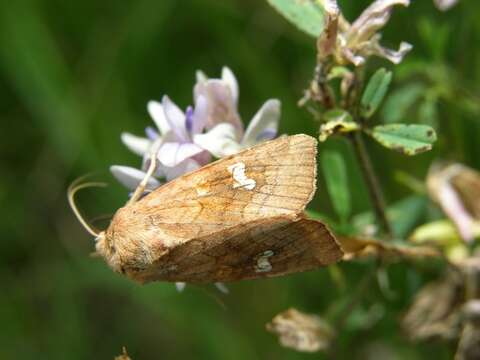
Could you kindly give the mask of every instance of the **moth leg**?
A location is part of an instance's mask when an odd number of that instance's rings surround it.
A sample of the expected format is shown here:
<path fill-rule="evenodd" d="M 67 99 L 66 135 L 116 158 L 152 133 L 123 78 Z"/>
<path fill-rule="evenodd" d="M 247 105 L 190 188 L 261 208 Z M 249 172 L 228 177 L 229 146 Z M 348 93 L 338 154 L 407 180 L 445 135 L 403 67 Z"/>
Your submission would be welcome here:
<path fill-rule="evenodd" d="M 140 199 L 143 194 L 148 183 L 148 181 L 155 171 L 157 166 L 157 154 L 159 146 L 159 144 L 155 146 L 154 145 L 150 155 L 150 162 L 149 167 L 145 176 L 135 190 L 135 191 L 126 205 L 130 205 L 134 203 Z"/>

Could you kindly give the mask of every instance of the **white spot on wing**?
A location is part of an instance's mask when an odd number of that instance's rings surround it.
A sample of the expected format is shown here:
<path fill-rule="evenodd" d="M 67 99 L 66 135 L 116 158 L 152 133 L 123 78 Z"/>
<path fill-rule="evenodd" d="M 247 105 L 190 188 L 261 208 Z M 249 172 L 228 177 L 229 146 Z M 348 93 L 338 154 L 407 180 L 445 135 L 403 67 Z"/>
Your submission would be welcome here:
<path fill-rule="evenodd" d="M 269 258 L 273 256 L 274 252 L 272 250 L 268 250 L 259 255 L 259 256 L 256 262 L 255 267 L 255 271 L 258 272 L 268 272 L 272 270 L 272 266 L 270 262 L 269 263 Z"/>
<path fill-rule="evenodd" d="M 247 177 L 245 173 L 246 168 L 244 163 L 243 162 L 239 162 L 232 165 L 227 168 L 230 173 L 232 173 L 232 174 L 234 181 L 233 189 L 241 187 L 247 190 L 252 190 L 254 189 L 256 185 L 256 181 L 253 179 Z"/>

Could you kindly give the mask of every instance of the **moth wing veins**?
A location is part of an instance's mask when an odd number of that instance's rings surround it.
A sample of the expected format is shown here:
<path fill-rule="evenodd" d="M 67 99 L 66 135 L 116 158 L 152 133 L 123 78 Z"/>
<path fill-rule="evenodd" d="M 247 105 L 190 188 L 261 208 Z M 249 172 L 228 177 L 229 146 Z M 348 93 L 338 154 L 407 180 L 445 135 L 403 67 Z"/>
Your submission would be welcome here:
<path fill-rule="evenodd" d="M 302 212 L 313 196 L 316 185 L 316 153 L 317 141 L 312 137 L 305 135 L 295 135 L 282 137 L 254 146 L 239 153 L 219 160 L 195 171 L 175 179 L 152 192 L 132 206 L 137 214 L 147 217 L 152 224 L 161 228 L 162 232 L 170 236 L 185 240 L 189 240 L 262 218 L 283 215 L 294 215 Z"/>
<path fill-rule="evenodd" d="M 129 276 L 142 283 L 154 281 L 162 281 L 199 283 L 226 282 L 279 276 L 316 269 L 339 261 L 343 255 L 342 249 L 324 223 L 297 215 L 283 215 L 275 217 L 259 219 L 228 228 L 203 237 L 192 239 L 174 248 L 167 254 L 159 258 L 147 268 L 137 273 L 131 273 Z"/>

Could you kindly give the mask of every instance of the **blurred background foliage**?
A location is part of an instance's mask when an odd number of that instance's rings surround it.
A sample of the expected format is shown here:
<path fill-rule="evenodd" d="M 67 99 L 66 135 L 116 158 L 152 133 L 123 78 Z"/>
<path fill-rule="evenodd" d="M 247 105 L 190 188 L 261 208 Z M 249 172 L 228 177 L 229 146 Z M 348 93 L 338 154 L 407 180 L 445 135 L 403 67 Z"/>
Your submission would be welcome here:
<path fill-rule="evenodd" d="M 276 338 L 263 328 L 274 315 L 292 306 L 307 312 L 333 316 L 355 298 L 358 284 L 373 265 L 372 261 L 343 264 L 334 268 L 270 280 L 241 282 L 229 285 L 230 295 L 221 295 L 213 288 L 190 286 L 180 295 L 171 284 L 157 283 L 140 286 L 110 271 L 100 259 L 89 257 L 94 242 L 75 220 L 66 203 L 65 189 L 74 178 L 93 171 L 113 184 L 108 189 L 84 192 L 79 203 L 89 217 L 112 213 L 126 201 L 126 192 L 106 171 L 111 163 L 137 166 L 140 160 L 125 149 L 118 138 L 123 130 L 140 134 L 151 121 L 146 114 L 146 102 L 168 93 L 182 108 L 191 103 L 195 69 L 201 69 L 211 76 L 218 76 L 223 65 L 231 67 L 240 82 L 240 110 L 245 123 L 268 97 L 282 99 L 281 133 L 317 134 L 318 127 L 308 112 L 295 105 L 310 80 L 315 63 L 315 43 L 284 20 L 264 1 L 244 0 L 175 0 L 102 1 L 19 0 L 0 4 L 0 93 L 2 175 L 0 179 L 1 218 L 0 267 L 0 359 L 112 359 L 125 345 L 134 360 L 163 359 L 297 359 L 313 357 L 280 347 Z M 411 192 L 397 177 L 399 170 L 422 181 L 433 158 L 459 161 L 480 169 L 480 46 L 479 1 L 464 0 L 449 12 L 440 13 L 430 1 L 414 1 L 408 9 L 397 9 L 384 32 L 385 45 L 409 41 L 415 48 L 395 70 L 390 100 L 385 103 L 377 121 L 425 122 L 436 127 L 440 138 L 433 151 L 411 159 L 383 149 L 371 141 L 367 143 L 390 205 Z M 383 280 L 374 279 L 346 321 L 336 345 L 336 358 L 419 359 L 429 357 L 451 359 L 455 345 L 437 342 L 417 344 L 408 342 L 398 323 L 420 285 L 439 274 L 435 265 L 398 263 L 382 271 Z M 330 148 L 341 152 L 347 160 L 348 178 L 352 190 L 354 214 L 370 210 L 366 191 L 348 144 L 338 139 L 321 145 L 320 151 Z M 334 217 L 321 177 L 319 191 L 311 209 Z M 338 1 L 348 19 L 354 19 L 371 1 Z M 380 60 L 370 68 L 391 65 Z M 413 222 L 421 222 L 420 214 Z"/>

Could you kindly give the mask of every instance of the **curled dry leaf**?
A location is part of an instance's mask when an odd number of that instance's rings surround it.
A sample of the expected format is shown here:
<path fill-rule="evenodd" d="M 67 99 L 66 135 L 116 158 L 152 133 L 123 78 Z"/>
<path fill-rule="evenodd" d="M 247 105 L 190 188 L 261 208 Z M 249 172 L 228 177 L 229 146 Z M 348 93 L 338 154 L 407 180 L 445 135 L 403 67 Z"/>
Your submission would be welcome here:
<path fill-rule="evenodd" d="M 339 237 L 338 239 L 345 254 L 344 255 L 343 259 L 348 261 L 349 260 L 371 256 L 374 256 L 391 259 L 402 258 L 412 260 L 433 257 L 440 257 L 441 253 L 435 248 L 427 246 L 403 246 L 387 244 L 373 239 L 364 239 L 356 237 Z"/>
<path fill-rule="evenodd" d="M 411 339 L 416 341 L 434 338 L 449 339 L 455 339 L 459 334 L 461 327 L 461 310 L 464 294 L 464 286 L 463 277 L 457 272 L 449 272 L 445 278 L 441 280 L 427 284 L 417 294 L 413 302 L 402 321 L 402 327 Z"/>
<path fill-rule="evenodd" d="M 386 25 L 390 18 L 394 5 L 409 6 L 410 0 L 378 0 L 374 2 L 351 24 L 345 19 L 339 10 L 335 0 L 325 0 L 324 4 L 326 15 L 326 20 L 325 27 L 317 42 L 318 57 L 318 61 L 323 62 L 329 55 L 333 55 L 337 63 L 342 64 L 350 63 L 356 66 L 363 65 L 370 56 L 377 56 L 382 57 L 396 64 L 400 63 L 405 55 L 413 48 L 409 43 L 402 42 L 398 50 L 387 49 L 380 45 L 381 35 L 378 31 Z"/>
<path fill-rule="evenodd" d="M 267 330 L 277 335 L 281 345 L 302 352 L 314 352 L 328 349 L 334 336 L 334 331 L 327 322 L 318 316 L 310 314 L 303 313 L 294 308 L 290 308 L 274 317 L 271 322 L 266 325 Z"/>
<path fill-rule="evenodd" d="M 321 125 L 319 132 L 319 140 L 322 142 L 326 141 L 328 137 L 338 133 L 344 133 L 356 131 L 360 129 L 360 127 L 357 123 L 352 120 L 352 117 L 347 111 L 339 109 L 333 109 L 324 114 L 324 118 L 327 122 Z"/>
<path fill-rule="evenodd" d="M 480 231 L 480 173 L 468 167 L 458 163 L 448 165 L 440 164 L 434 164 L 431 168 L 427 177 L 427 187 L 430 195 L 433 200 L 438 203 L 447 216 L 454 222 L 461 236 L 466 242 L 470 242 L 479 235 Z"/>
<path fill-rule="evenodd" d="M 480 328 L 479 324 L 475 323 L 467 322 L 463 328 L 455 357 L 455 360 L 475 360 L 480 358 Z"/>

